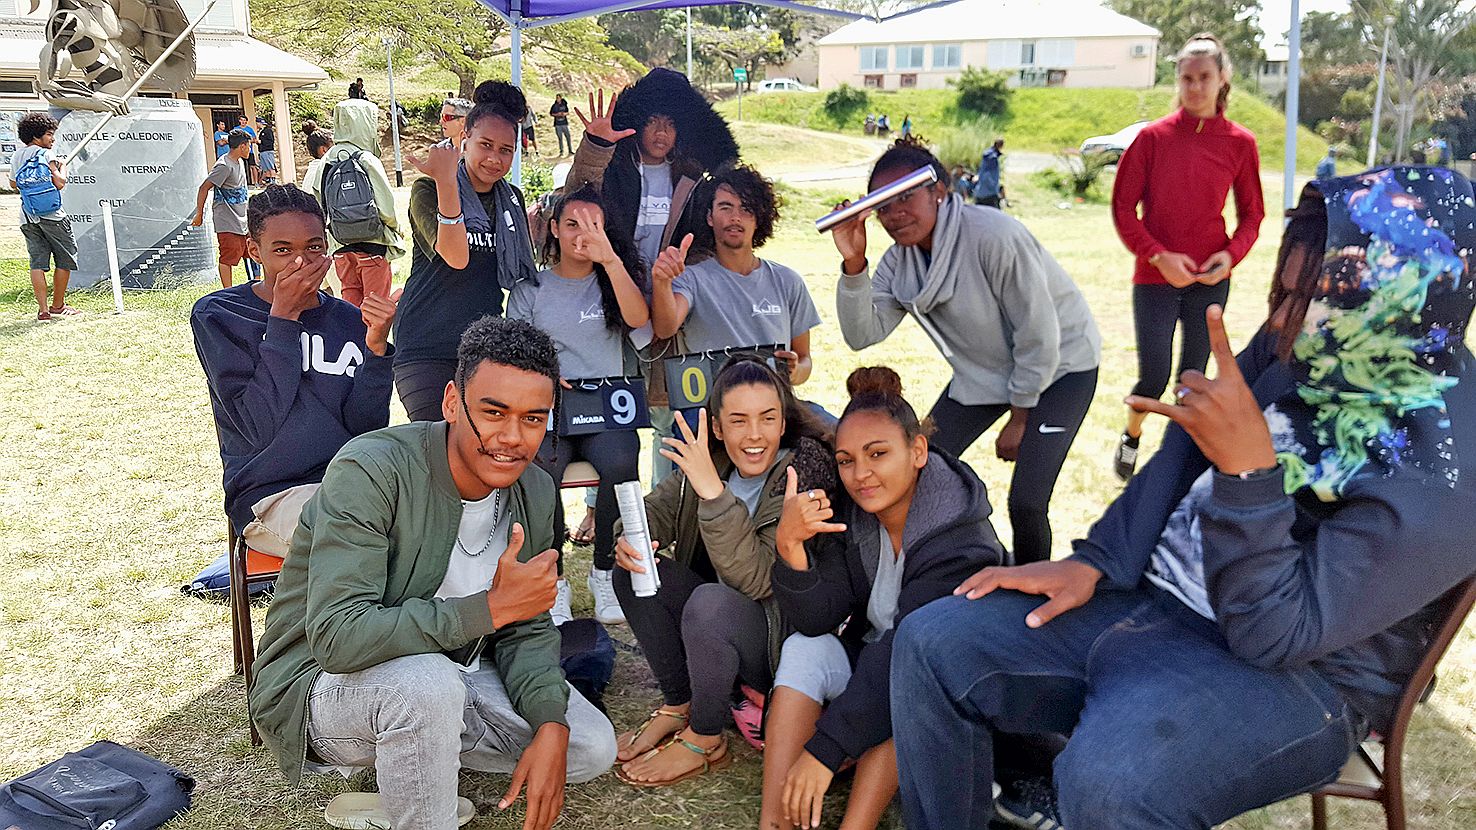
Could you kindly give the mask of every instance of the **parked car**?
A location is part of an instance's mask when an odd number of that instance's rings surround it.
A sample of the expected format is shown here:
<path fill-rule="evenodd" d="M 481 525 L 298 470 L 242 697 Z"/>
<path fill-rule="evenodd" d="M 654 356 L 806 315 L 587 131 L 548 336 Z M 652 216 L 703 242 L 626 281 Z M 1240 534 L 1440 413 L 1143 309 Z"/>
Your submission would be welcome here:
<path fill-rule="evenodd" d="M 1080 149 L 1081 155 L 1105 155 L 1110 162 L 1116 162 L 1136 138 L 1149 121 L 1138 121 L 1112 134 L 1091 137 L 1082 142 Z"/>
<path fill-rule="evenodd" d="M 765 80 L 758 84 L 755 91 L 759 93 L 774 92 L 807 92 L 816 91 L 816 87 L 805 85 L 793 78 L 778 78 Z"/>

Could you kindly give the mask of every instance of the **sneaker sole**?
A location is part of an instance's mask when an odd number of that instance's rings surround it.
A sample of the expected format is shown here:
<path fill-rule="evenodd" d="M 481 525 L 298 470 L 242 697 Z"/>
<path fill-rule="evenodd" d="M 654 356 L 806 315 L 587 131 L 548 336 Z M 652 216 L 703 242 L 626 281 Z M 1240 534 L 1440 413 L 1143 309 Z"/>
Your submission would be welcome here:
<path fill-rule="evenodd" d="M 996 814 L 1009 825 L 1027 830 L 1064 830 L 1063 825 L 1039 813 L 1033 813 L 1028 818 L 1017 814 L 1003 806 L 1000 802 L 996 801 L 995 806 Z"/>
<path fill-rule="evenodd" d="M 328 825 L 345 830 L 390 830 L 390 822 L 381 807 L 379 793 L 343 793 L 333 798 L 325 808 L 324 819 Z M 469 799 L 458 797 L 457 827 L 464 826 L 476 816 L 475 807 Z"/>

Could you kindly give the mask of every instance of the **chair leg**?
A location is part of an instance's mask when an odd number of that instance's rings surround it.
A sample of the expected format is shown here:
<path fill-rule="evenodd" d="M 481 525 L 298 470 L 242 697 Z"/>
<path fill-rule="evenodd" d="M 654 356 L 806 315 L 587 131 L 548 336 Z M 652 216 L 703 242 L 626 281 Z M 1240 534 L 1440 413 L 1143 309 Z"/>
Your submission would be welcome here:
<path fill-rule="evenodd" d="M 243 653 L 243 645 L 250 637 L 250 628 L 245 628 L 243 637 L 242 616 L 242 599 L 247 594 L 246 585 L 246 547 L 243 539 L 233 538 L 228 564 L 228 601 L 230 606 L 233 644 L 234 673 L 242 675 L 244 667 Z"/>
<path fill-rule="evenodd" d="M 1314 830 L 1327 830 L 1326 801 L 1326 796 L 1320 793 L 1312 793 L 1311 798 L 1312 826 Z"/>
<path fill-rule="evenodd" d="M 250 608 L 249 587 L 243 584 L 243 600 L 241 640 L 242 648 L 242 668 L 243 684 L 247 692 L 248 700 L 253 680 L 254 648 L 254 631 L 251 623 Z M 248 723 L 252 745 L 261 747 L 262 741 L 253 721 L 251 720 L 248 706 Z"/>

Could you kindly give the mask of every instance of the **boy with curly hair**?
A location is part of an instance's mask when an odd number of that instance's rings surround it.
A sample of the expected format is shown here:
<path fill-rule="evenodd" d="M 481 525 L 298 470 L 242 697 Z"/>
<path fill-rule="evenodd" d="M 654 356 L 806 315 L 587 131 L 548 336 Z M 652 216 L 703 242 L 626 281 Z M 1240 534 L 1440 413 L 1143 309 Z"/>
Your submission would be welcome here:
<path fill-rule="evenodd" d="M 692 237 L 690 233 L 680 249 L 668 248 L 653 263 L 652 323 L 656 337 L 671 337 L 681 330 L 688 352 L 717 351 L 783 343 L 783 347 L 776 355 L 788 363 L 791 382 L 798 386 L 811 375 L 810 332 L 821 320 L 803 279 L 794 269 L 756 256 L 755 251 L 771 238 L 780 215 L 780 201 L 771 183 L 750 166 L 738 165 L 714 175 L 706 187 L 706 226 L 697 247 L 712 256 L 688 267 L 682 262 Z"/>
<path fill-rule="evenodd" d="M 25 146 L 14 154 L 11 161 L 10 186 L 23 192 L 20 231 L 27 243 L 33 292 L 38 305 L 37 321 L 46 322 L 57 316 L 74 316 L 81 312 L 65 304 L 65 297 L 71 273 L 76 267 L 77 248 L 66 213 L 61 208 L 60 191 L 67 183 L 62 163 L 51 154 L 58 122 L 45 113 L 35 112 L 24 115 L 18 125 L 18 135 Z M 48 308 L 46 273 L 55 262 L 50 306 Z"/>

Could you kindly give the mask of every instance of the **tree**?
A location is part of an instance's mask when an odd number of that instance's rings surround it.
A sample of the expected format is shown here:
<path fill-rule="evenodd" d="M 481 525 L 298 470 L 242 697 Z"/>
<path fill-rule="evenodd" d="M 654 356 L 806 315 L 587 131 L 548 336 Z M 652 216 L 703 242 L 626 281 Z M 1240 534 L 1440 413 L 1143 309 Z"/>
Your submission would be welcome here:
<path fill-rule="evenodd" d="M 729 71 L 742 66 L 748 71 L 750 87 L 753 76 L 761 63 L 782 61 L 785 53 L 784 44 L 778 32 L 752 29 L 735 30 L 704 24 L 694 24 L 693 39 L 695 48 L 711 61 L 725 65 Z"/>
<path fill-rule="evenodd" d="M 1159 29 L 1162 33 L 1161 42 L 1165 55 L 1171 56 L 1195 34 L 1209 31 L 1221 38 L 1237 72 L 1255 75 L 1264 57 L 1264 51 L 1258 46 L 1263 36 L 1258 19 L 1261 8 L 1260 0 L 1108 0 L 1107 5 L 1115 11 Z M 1175 75 L 1175 67 L 1165 60 L 1158 68 L 1158 83 L 1171 81 Z"/>
<path fill-rule="evenodd" d="M 337 0 L 251 0 L 251 13 L 258 35 L 280 45 L 292 45 L 325 59 L 367 49 L 373 55 L 383 54 L 382 36 L 394 35 L 398 44 L 397 59 L 413 61 L 424 57 L 453 73 L 458 79 L 458 95 L 470 99 L 484 60 L 509 53 L 507 24 L 476 0 L 442 0 L 426 5 L 401 3 L 396 0 L 359 0 L 353 4 Z M 591 69 L 608 71 L 610 64 L 622 64 L 627 56 L 610 46 L 603 31 L 594 20 L 585 19 L 525 31 L 523 43 L 526 54 L 550 54 L 572 70 Z"/>
<path fill-rule="evenodd" d="M 1396 160 L 1403 160 L 1409 149 L 1410 135 L 1416 116 L 1427 116 L 1431 101 L 1428 92 L 1432 82 L 1445 77 L 1452 68 L 1452 43 L 1476 21 L 1476 7 L 1470 7 L 1462 0 L 1352 0 L 1351 9 L 1363 27 L 1365 40 L 1376 48 L 1382 47 L 1386 16 L 1393 19 L 1389 50 L 1386 92 L 1395 120 L 1394 153 Z"/>
<path fill-rule="evenodd" d="M 601 15 L 596 19 L 607 33 L 611 47 L 623 50 L 645 66 L 666 66 L 684 61 L 685 52 L 685 14 L 679 10 L 623 12 Z"/>
<path fill-rule="evenodd" d="M 1363 27 L 1357 17 L 1350 13 L 1321 12 L 1313 11 L 1303 16 L 1301 30 L 1302 60 L 1305 70 L 1312 71 L 1332 67 L 1367 63 L 1377 59 L 1377 53 L 1370 48 L 1364 37 Z"/>

